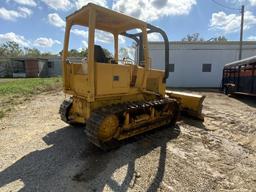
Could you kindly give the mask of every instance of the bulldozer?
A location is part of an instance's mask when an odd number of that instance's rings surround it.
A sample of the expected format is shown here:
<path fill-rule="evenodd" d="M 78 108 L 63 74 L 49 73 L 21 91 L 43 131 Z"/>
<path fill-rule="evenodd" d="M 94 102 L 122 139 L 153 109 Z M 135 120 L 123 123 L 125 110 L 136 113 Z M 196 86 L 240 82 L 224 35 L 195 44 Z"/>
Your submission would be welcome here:
<path fill-rule="evenodd" d="M 85 124 L 85 132 L 89 141 L 102 149 L 107 150 L 113 145 L 124 139 L 167 125 L 171 125 L 175 124 L 180 113 L 179 111 L 188 113 L 195 117 L 202 119 L 201 111 L 202 109 L 203 96 L 170 91 L 166 89 L 166 81 L 169 75 L 169 42 L 166 33 L 161 29 L 148 23 L 112 10 L 90 3 L 65 18 L 66 22 L 64 46 L 62 55 L 63 81 L 64 93 L 69 96 L 61 104 L 59 112 L 62 120 L 67 123 L 73 125 L 78 124 Z M 71 31 L 73 25 L 84 26 L 88 28 L 88 54 L 86 59 L 82 62 L 72 62 L 68 57 L 69 40 Z M 149 56 L 148 43 L 148 33 L 159 33 L 164 39 L 165 51 L 164 49 L 165 71 L 151 68 L 151 60 Z M 105 54 L 101 46 L 95 44 L 96 40 L 95 33 L 97 29 L 106 32 L 113 34 L 114 44 L 114 54 L 113 58 L 108 58 Z M 135 61 L 125 58 L 120 60 L 118 53 L 120 35 L 135 41 L 137 57 Z"/>

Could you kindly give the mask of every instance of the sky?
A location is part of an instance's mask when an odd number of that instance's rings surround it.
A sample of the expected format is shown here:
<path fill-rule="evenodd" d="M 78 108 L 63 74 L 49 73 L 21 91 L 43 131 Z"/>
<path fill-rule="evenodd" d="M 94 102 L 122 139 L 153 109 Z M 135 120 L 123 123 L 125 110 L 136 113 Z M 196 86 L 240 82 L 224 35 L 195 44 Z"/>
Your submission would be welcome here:
<path fill-rule="evenodd" d="M 167 34 L 170 41 L 179 41 L 188 34 L 199 33 L 205 40 L 222 35 L 228 39 L 234 41 L 239 40 L 240 21 L 240 9 L 242 4 L 245 4 L 244 36 L 244 40 L 256 40 L 256 0 L 112 0 L 96 0 L 92 1 L 86 0 L 0 0 L 0 44 L 10 41 L 15 41 L 23 47 L 34 47 L 43 52 L 59 53 L 63 48 L 63 44 L 65 27 L 65 17 L 90 2 L 115 10 L 142 20 L 162 28 Z M 82 49 L 87 47 L 87 32 L 85 27 L 73 27 L 71 31 L 71 37 L 70 48 Z M 103 33 L 99 31 L 96 35 L 96 42 L 106 48 L 112 50 L 113 39 L 111 35 Z M 161 41 L 162 39 L 157 34 L 153 34 L 148 37 L 150 41 Z M 129 46 L 130 42 L 121 37 L 120 41 L 121 47 Z"/>

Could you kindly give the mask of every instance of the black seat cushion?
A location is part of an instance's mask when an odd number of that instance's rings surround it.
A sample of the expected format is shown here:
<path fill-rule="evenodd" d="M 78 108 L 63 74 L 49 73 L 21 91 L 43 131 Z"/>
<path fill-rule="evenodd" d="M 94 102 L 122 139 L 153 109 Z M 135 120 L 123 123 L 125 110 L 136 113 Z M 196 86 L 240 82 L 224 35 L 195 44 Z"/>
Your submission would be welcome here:
<path fill-rule="evenodd" d="M 104 63 L 108 63 L 108 59 L 109 60 L 106 56 L 101 46 L 97 45 L 95 45 L 94 48 L 94 58 L 96 62 Z"/>

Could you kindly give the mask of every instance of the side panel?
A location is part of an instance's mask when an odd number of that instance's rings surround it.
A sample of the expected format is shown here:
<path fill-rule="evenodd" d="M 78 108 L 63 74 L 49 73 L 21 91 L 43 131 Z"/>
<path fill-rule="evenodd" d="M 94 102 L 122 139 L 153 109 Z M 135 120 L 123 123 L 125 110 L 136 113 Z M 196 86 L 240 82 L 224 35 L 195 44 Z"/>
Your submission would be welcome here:
<path fill-rule="evenodd" d="M 135 87 L 137 88 L 141 88 L 142 86 L 143 80 L 143 76 L 145 72 L 143 68 L 138 68 L 136 74 L 136 80 Z"/>
<path fill-rule="evenodd" d="M 254 65 L 242 65 L 242 66 L 238 68 L 228 69 L 229 68 L 225 69 L 224 67 L 223 78 L 223 87 L 226 86 L 228 86 L 228 84 L 233 84 L 235 89 L 234 92 L 244 93 L 255 94 L 255 81 L 256 77 Z"/>
<path fill-rule="evenodd" d="M 25 65 L 26 77 L 38 77 L 39 70 L 38 61 L 36 60 L 27 60 L 26 62 L 25 60 Z"/>
<path fill-rule="evenodd" d="M 239 91 L 247 93 L 250 93 L 251 91 L 251 87 L 253 82 L 252 73 L 252 69 L 250 70 L 244 70 L 243 72 L 243 69 L 240 73 L 240 87 Z"/>
<path fill-rule="evenodd" d="M 148 74 L 147 79 L 146 86 L 147 90 L 155 92 L 160 94 L 164 96 L 165 94 L 165 83 L 163 83 L 164 73 L 164 71 L 156 70 L 150 70 Z"/>
<path fill-rule="evenodd" d="M 96 96 L 108 95 L 115 94 L 119 94 L 128 93 L 130 87 L 131 77 L 131 66 L 112 64 L 100 63 L 96 63 L 96 77 L 95 75 L 96 81 Z"/>
<path fill-rule="evenodd" d="M 73 94 L 78 95 L 76 96 L 86 97 L 89 95 L 88 92 L 90 90 L 87 72 L 87 67 L 84 66 L 86 65 L 72 63 L 74 64 L 68 64 L 67 67 L 68 78 L 70 85 L 70 90 L 74 92 Z"/>
<path fill-rule="evenodd" d="M 253 93 L 256 94 L 256 74 L 253 78 L 253 86 L 252 84 Z"/>
<path fill-rule="evenodd" d="M 72 91 L 74 91 L 76 95 L 80 96 L 85 97 L 88 95 L 89 87 L 88 81 L 88 77 L 84 75 L 76 74 L 75 75 L 71 75 L 72 82 L 70 86 Z"/>

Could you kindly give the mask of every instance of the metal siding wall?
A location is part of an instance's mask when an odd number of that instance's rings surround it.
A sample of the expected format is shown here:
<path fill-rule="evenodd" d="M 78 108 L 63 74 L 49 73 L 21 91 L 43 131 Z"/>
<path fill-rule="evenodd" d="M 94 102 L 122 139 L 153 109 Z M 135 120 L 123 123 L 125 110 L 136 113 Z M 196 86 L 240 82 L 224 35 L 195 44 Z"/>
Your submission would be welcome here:
<path fill-rule="evenodd" d="M 174 72 L 171 72 L 169 77 L 167 81 L 167 86 L 172 87 L 220 87 L 222 78 L 222 71 L 225 64 L 237 60 L 238 52 L 237 45 L 227 45 L 191 44 L 174 44 L 170 43 L 170 64 L 173 63 L 175 64 L 175 68 Z M 153 68 L 160 69 L 164 69 L 164 48 L 162 44 L 149 43 L 150 56 L 152 59 L 152 64 Z M 243 51 L 243 58 L 251 56 L 256 55 L 256 49 L 254 45 L 254 49 L 248 49 Z M 212 72 L 202 72 L 202 64 L 205 63 L 212 64 Z M 253 46 L 248 46 L 244 45 L 244 48 L 248 48 Z"/>
<path fill-rule="evenodd" d="M 61 57 L 52 57 L 54 58 L 49 58 L 48 60 L 49 62 L 53 62 L 54 68 L 53 67 L 53 71 L 51 75 L 52 76 L 60 76 L 62 74 L 61 63 Z"/>
<path fill-rule="evenodd" d="M 47 60 L 39 60 L 38 62 L 39 68 L 39 72 L 38 76 L 41 77 L 48 77 L 49 75 L 48 76 L 48 71 Z"/>
<path fill-rule="evenodd" d="M 29 60 L 25 60 L 25 67 L 26 73 L 26 77 L 38 77 L 39 68 L 38 67 L 38 60 L 33 60 L 27 59 Z"/>

